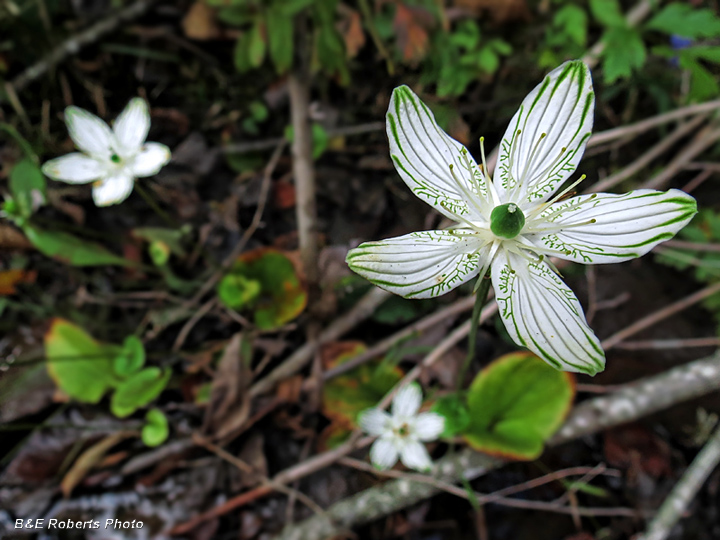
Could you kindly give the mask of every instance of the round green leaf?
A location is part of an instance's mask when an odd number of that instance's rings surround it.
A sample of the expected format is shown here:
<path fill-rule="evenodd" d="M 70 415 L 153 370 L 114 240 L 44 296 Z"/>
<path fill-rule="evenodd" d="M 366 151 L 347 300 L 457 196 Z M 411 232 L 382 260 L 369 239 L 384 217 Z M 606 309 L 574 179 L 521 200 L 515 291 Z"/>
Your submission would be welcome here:
<path fill-rule="evenodd" d="M 464 400 L 460 397 L 456 395 L 449 395 L 440 398 L 435 402 L 431 408 L 432 411 L 444 417 L 445 421 L 444 426 L 446 427 L 441 437 L 448 438 L 452 437 L 466 430 L 470 424 L 471 420 L 470 414 Z"/>
<path fill-rule="evenodd" d="M 146 423 L 143 427 L 141 433 L 142 440 L 147 446 L 152 447 L 158 446 L 167 440 L 169 433 L 169 428 L 168 421 L 163 412 L 158 409 L 150 409 L 146 415 Z"/>
<path fill-rule="evenodd" d="M 124 340 L 122 348 L 119 355 L 114 359 L 113 364 L 114 370 L 116 374 L 122 377 L 126 377 L 138 371 L 145 364 L 145 350 L 142 342 L 138 337 L 131 335 Z"/>
<path fill-rule="evenodd" d="M 48 373 L 60 389 L 69 396 L 83 402 L 97 403 L 107 391 L 119 383 L 113 371 L 113 360 L 118 354 L 118 346 L 99 343 L 80 327 L 68 321 L 57 318 L 52 321 L 51 326 L 44 339 Z"/>
<path fill-rule="evenodd" d="M 129 416 L 137 410 L 153 401 L 164 389 L 171 375 L 170 369 L 162 370 L 157 367 L 150 367 L 136 373 L 121 383 L 115 391 L 111 399 L 111 410 L 114 415 L 121 418 Z"/>
<path fill-rule="evenodd" d="M 477 375 L 469 390 L 468 405 L 471 421 L 463 436 L 474 449 L 490 454 L 525 460 L 535 459 L 542 453 L 544 442 L 559 427 L 569 410 L 574 396 L 574 377 L 570 374 L 556 370 L 531 353 L 519 352 L 506 355 L 495 361 Z"/>
<path fill-rule="evenodd" d="M 240 309 L 249 304 L 257 298 L 261 291 L 261 283 L 255 280 L 246 278 L 245 276 L 236 274 L 230 274 L 223 277 L 218 286 L 217 292 L 220 300 L 223 304 L 232 309 Z"/>

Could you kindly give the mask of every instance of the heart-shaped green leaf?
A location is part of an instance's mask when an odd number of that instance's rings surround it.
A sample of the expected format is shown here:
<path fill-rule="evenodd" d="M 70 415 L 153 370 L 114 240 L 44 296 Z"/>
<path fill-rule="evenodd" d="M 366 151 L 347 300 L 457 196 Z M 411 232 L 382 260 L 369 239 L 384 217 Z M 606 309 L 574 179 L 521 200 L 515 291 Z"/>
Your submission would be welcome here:
<path fill-rule="evenodd" d="M 147 446 L 152 447 L 158 446 L 167 440 L 169 432 L 168 420 L 163 412 L 158 409 L 150 409 L 146 415 L 146 423 L 143 427 L 141 433 L 142 440 Z"/>
<path fill-rule="evenodd" d="M 145 364 L 145 350 L 142 342 L 138 337 L 131 335 L 124 340 L 122 348 L 119 355 L 114 359 L 113 363 L 114 369 L 116 374 L 122 377 L 126 377 L 138 371 Z"/>
<path fill-rule="evenodd" d="M 150 367 L 136 373 L 124 381 L 118 386 L 111 399 L 111 410 L 115 416 L 122 418 L 129 416 L 137 410 L 153 401 L 164 389 L 171 375 L 171 370 L 167 369 L 163 370 L 157 367 Z"/>
<path fill-rule="evenodd" d="M 464 435 L 465 440 L 474 448 L 486 453 L 524 460 L 533 460 L 542 453 L 544 442 L 559 427 L 569 410 L 575 393 L 574 379 L 571 374 L 556 370 L 531 353 L 519 352 L 506 355 L 493 362 L 477 375 L 469 390 L 468 405 L 471 421 Z"/>
<path fill-rule="evenodd" d="M 48 373 L 60 389 L 69 396 L 83 402 L 97 403 L 109 389 L 113 388 L 120 382 L 114 374 L 113 361 L 120 351 L 118 346 L 99 343 L 80 327 L 68 321 L 57 318 L 52 321 L 51 326 L 44 339 Z"/>

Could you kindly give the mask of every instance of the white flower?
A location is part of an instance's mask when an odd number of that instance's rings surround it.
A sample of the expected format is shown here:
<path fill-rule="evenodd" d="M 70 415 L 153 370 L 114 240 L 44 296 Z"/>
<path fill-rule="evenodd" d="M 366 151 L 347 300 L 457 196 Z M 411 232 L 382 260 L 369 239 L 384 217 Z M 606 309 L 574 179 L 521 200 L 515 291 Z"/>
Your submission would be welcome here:
<path fill-rule="evenodd" d="M 392 399 L 391 414 L 377 408 L 367 409 L 359 415 L 359 425 L 366 433 L 378 437 L 370 449 L 370 459 L 374 466 L 382 470 L 392 467 L 397 461 L 398 457 L 406 467 L 422 471 L 430 469 L 432 462 L 427 451 L 422 443 L 437 439 L 444 429 L 444 418 L 438 414 L 428 412 L 418 414 L 422 401 L 422 393 L 418 384 L 412 383 L 401 388 Z"/>
<path fill-rule="evenodd" d="M 145 142 L 150 126 L 150 117 L 147 104 L 142 98 L 133 98 L 116 120 L 112 129 L 101 119 L 85 110 L 74 106 L 65 108 L 65 120 L 70 137 L 81 152 L 72 153 L 46 162 L 42 168 L 43 173 L 52 179 L 74 184 L 93 183 L 93 200 L 97 206 L 106 206 L 123 202 L 132 191 L 135 179 L 155 175 L 170 159 L 171 153 L 168 147 L 160 143 Z"/>
<path fill-rule="evenodd" d="M 587 324 L 579 301 L 548 261 L 548 255 L 588 265 L 621 262 L 643 255 L 684 227 L 697 212 L 695 199 L 676 189 L 665 192 L 642 189 L 623 194 L 592 194 L 562 199 L 577 183 L 555 194 L 577 167 L 591 133 L 595 98 L 589 69 L 581 61 L 570 61 L 553 70 L 524 100 L 503 137 L 493 183 L 484 174 L 486 167 L 477 165 L 465 148 L 439 128 L 431 112 L 407 86 L 394 89 L 386 119 L 391 155 L 397 171 L 415 195 L 458 224 L 449 229 L 420 232 L 376 242 L 365 243 L 347 254 L 349 267 L 382 288 L 405 297 L 422 298 L 438 296 L 489 270 L 503 322 L 513 339 L 558 369 L 594 374 L 604 369 L 605 357 L 598 340 Z"/>

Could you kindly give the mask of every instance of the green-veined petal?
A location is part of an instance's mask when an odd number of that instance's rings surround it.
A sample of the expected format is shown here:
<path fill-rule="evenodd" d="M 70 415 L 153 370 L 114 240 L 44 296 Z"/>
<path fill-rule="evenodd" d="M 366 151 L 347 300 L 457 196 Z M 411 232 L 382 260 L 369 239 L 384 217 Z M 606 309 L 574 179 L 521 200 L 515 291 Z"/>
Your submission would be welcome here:
<path fill-rule="evenodd" d="M 571 61 L 563 64 L 548 74 L 540 85 L 530 92 L 511 121 L 501 142 L 494 178 L 494 183 L 502 202 L 515 202 L 524 208 L 528 203 L 541 202 L 551 196 L 576 169 L 591 133 L 594 110 L 594 96 L 590 71 L 581 61 Z"/>
<path fill-rule="evenodd" d="M 114 175 L 103 179 L 93 184 L 92 195 L 96 206 L 101 207 L 122 203 L 130 194 L 134 186 L 134 178 L 124 170 Z"/>
<path fill-rule="evenodd" d="M 480 217 L 479 207 L 486 205 L 487 186 L 481 171 L 464 146 L 447 135 L 437 124 L 433 114 L 421 100 L 406 86 L 399 86 L 393 92 L 386 118 L 386 127 L 390 148 L 390 154 L 398 173 L 415 195 L 451 219 L 456 219 L 454 215 Z"/>
<path fill-rule="evenodd" d="M 65 121 L 70 137 L 79 149 L 93 157 L 108 160 L 115 151 L 115 147 L 117 142 L 113 133 L 105 122 L 98 117 L 87 111 L 75 106 L 70 106 L 65 109 Z"/>
<path fill-rule="evenodd" d="M 113 128 L 116 137 L 126 154 L 132 153 L 138 150 L 145 141 L 149 132 L 150 124 L 150 116 L 147 103 L 144 99 L 137 97 L 132 99 L 116 119 Z"/>
<path fill-rule="evenodd" d="M 429 298 L 444 294 L 476 276 L 489 250 L 484 241 L 475 236 L 464 236 L 448 231 L 424 231 L 376 242 L 367 242 L 349 251 L 346 261 L 351 269 L 379 287 L 407 298 Z"/>
<path fill-rule="evenodd" d="M 410 383 L 401 387 L 394 396 L 391 409 L 393 417 L 403 418 L 415 416 L 419 410 L 422 403 L 422 392 L 418 383 Z"/>
<path fill-rule="evenodd" d="M 378 438 L 372 445 L 370 451 L 370 460 L 374 466 L 381 470 L 387 469 L 391 467 L 397 462 L 398 456 L 398 450 L 393 441 L 385 438 Z"/>
<path fill-rule="evenodd" d="M 516 343 L 527 348 L 554 367 L 565 371 L 580 372 L 593 375 L 604 369 L 605 358 L 598 339 L 587 325 L 581 305 L 572 290 L 543 262 L 533 263 L 515 254 L 500 249 L 492 265 L 492 279 L 501 317 L 510 335 Z"/>
<path fill-rule="evenodd" d="M 642 189 L 620 195 L 604 193 L 574 197 L 552 205 L 539 216 L 547 222 L 540 227 L 553 229 L 544 234 L 537 234 L 529 236 L 540 249 L 560 258 L 588 264 L 598 264 L 613 263 L 638 257 L 648 252 L 658 244 L 671 238 L 691 220 L 698 210 L 694 198 L 679 190 L 674 189 L 664 192 Z"/>
<path fill-rule="evenodd" d="M 164 165 L 168 163 L 171 157 L 170 149 L 166 146 L 159 143 L 149 142 L 142 146 L 141 150 L 134 158 L 130 166 L 134 175 L 140 178 L 152 176 L 158 173 Z"/>
<path fill-rule="evenodd" d="M 432 466 L 432 462 L 428 453 L 425 447 L 422 443 L 414 441 L 408 441 L 400 450 L 400 458 L 402 462 L 407 468 L 424 472 L 430 470 Z"/>
<path fill-rule="evenodd" d="M 99 161 L 81 153 L 75 152 L 50 160 L 42 165 L 42 171 L 45 175 L 53 179 L 68 183 L 79 184 L 87 183 L 97 179 L 104 175 L 106 170 L 104 166 Z"/>

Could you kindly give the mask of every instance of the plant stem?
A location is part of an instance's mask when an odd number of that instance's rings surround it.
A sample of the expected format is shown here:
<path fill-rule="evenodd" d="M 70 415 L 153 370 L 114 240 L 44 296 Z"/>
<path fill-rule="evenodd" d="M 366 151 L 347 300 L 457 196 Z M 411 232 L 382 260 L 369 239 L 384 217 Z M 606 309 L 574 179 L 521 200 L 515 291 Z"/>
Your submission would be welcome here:
<path fill-rule="evenodd" d="M 464 381 L 465 377 L 475 355 L 477 331 L 478 326 L 482 309 L 486 303 L 490 287 L 491 281 L 489 271 L 481 279 L 480 285 L 477 291 L 471 318 L 471 325 L 468 337 L 468 350 L 467 355 L 459 373 L 456 384 L 456 391 L 460 390 Z"/>
<path fill-rule="evenodd" d="M 157 202 L 154 199 L 140 183 L 136 181 L 135 185 L 135 189 L 159 217 L 168 224 L 171 228 L 178 228 L 179 226 L 165 211 L 161 209 Z"/>

